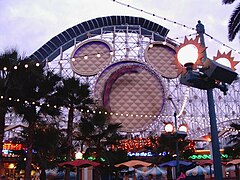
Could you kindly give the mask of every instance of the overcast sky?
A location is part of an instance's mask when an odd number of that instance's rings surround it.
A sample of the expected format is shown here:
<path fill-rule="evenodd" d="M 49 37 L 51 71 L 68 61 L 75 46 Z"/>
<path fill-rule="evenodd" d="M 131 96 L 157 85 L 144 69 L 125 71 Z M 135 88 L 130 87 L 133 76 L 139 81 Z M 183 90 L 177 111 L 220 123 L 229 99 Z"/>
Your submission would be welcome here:
<path fill-rule="evenodd" d="M 117 15 L 125 15 L 142 17 L 157 23 L 171 30 L 167 36 L 171 38 L 182 37 L 196 32 L 190 30 L 139 11 L 121 5 L 111 0 L 0 0 L 0 53 L 7 49 L 16 47 L 21 54 L 30 55 L 53 37 L 63 31 L 84 21 L 99 17 Z M 217 54 L 217 50 L 229 52 L 230 48 L 224 48 L 223 43 L 240 52 L 240 42 L 238 34 L 233 42 L 229 42 L 227 38 L 227 29 L 228 21 L 233 10 L 237 6 L 237 2 L 231 5 L 223 5 L 221 0 L 118 0 L 121 2 L 171 20 L 194 28 L 198 20 L 201 20 L 205 27 L 206 32 L 222 43 L 219 43 L 215 41 L 210 41 L 210 38 L 206 37 L 207 55 L 211 58 Z M 240 60 L 240 54 L 234 53 L 233 51 L 232 55 L 235 60 Z M 183 42 L 183 39 L 178 39 L 178 42 Z"/>

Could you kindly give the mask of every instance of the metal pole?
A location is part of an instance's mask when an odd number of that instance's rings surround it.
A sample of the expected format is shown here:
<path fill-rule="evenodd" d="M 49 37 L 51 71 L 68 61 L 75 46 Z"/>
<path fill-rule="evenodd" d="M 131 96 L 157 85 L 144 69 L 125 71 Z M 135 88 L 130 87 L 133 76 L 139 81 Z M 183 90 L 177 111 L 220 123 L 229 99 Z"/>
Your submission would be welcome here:
<path fill-rule="evenodd" d="M 178 138 L 177 123 L 177 114 L 178 113 L 174 112 L 175 127 L 175 131 L 176 141 L 176 180 L 179 174 L 179 157 L 178 142 Z"/>
<path fill-rule="evenodd" d="M 80 167 L 77 167 L 77 171 L 76 180 L 81 180 L 81 178 L 82 172 Z"/>
<path fill-rule="evenodd" d="M 214 102 L 213 93 L 213 89 L 208 89 L 207 91 L 207 95 L 209 112 L 211 131 L 211 135 L 212 147 L 213 155 L 214 173 L 214 179 L 218 180 L 222 180 L 223 179 L 222 170 L 221 160 L 220 153 L 219 143 L 217 126 L 216 119 L 215 107 Z M 203 36 L 205 32 L 204 25 L 200 23 L 202 22 L 200 21 L 198 21 L 198 23 L 196 27 L 197 33 L 199 34 L 201 43 L 203 47 L 205 47 L 204 36 Z M 206 52 L 206 50 L 205 49 L 203 61 L 205 61 L 207 57 Z"/>
<path fill-rule="evenodd" d="M 211 135 L 212 147 L 213 155 L 214 173 L 214 178 L 218 180 L 222 180 L 223 179 L 222 170 L 221 160 L 220 153 L 219 143 L 218 134 L 216 119 L 215 106 L 214 107 L 213 90 L 211 89 L 209 90 L 207 90 L 208 106 L 209 110 L 210 123 L 211 129 Z"/>

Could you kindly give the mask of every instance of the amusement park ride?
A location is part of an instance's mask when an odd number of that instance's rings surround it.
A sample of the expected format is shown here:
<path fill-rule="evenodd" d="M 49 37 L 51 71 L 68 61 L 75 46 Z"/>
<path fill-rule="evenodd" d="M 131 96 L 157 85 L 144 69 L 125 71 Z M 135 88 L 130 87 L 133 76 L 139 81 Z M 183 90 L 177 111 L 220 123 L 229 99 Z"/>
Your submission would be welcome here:
<path fill-rule="evenodd" d="M 110 113 L 112 122 L 119 122 L 123 124 L 122 132 L 133 136 L 139 135 L 145 138 L 149 133 L 160 135 L 164 130 L 164 125 L 168 122 L 174 122 L 174 112 L 178 109 L 176 116 L 179 125 L 186 124 L 188 129 L 188 138 L 193 139 L 210 133 L 210 123 L 208 111 L 207 95 L 204 90 L 184 85 L 183 79 L 179 75 L 185 71 L 183 67 L 177 60 L 177 48 L 182 45 L 167 37 L 169 30 L 162 26 L 141 17 L 119 16 L 109 16 L 107 17 L 101 17 L 83 22 L 70 28 L 54 37 L 30 56 L 32 58 L 45 63 L 45 67 L 50 69 L 66 77 L 74 77 L 78 78 L 83 82 L 88 82 L 91 88 L 92 96 L 99 105 L 104 105 Z M 239 93 L 240 85 L 239 80 L 234 78 L 231 84 L 228 88 L 228 94 L 222 94 L 222 89 L 214 89 L 214 94 L 216 113 L 217 126 L 219 131 L 228 128 L 231 123 L 240 121 L 240 100 Z M 214 57 L 214 62 L 223 58 L 228 59 L 231 65 L 232 71 L 237 63 L 231 56 L 231 52 L 222 54 L 218 52 L 216 57 Z M 195 44 L 201 48 L 199 41 L 198 35 L 193 39 L 185 39 L 186 42 Z M 14 121 L 9 121 L 9 126 Z M 63 121 L 62 126 L 66 126 Z M 211 73 L 206 70 L 205 73 Z M 222 88 L 226 87 L 224 83 Z M 171 100 L 167 97 L 171 96 Z"/>

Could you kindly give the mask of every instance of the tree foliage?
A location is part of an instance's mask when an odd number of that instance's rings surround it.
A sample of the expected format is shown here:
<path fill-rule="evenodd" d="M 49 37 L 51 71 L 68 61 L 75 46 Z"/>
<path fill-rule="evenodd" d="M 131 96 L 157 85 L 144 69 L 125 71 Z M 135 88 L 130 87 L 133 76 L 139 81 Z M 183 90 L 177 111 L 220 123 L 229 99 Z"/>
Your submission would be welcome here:
<path fill-rule="evenodd" d="M 85 158 L 89 158 L 90 156 L 94 156 L 95 160 L 100 162 L 103 163 L 101 158 L 105 159 L 107 164 L 109 164 L 113 165 L 115 162 L 113 161 L 114 159 L 108 157 L 108 155 L 111 156 L 111 153 L 109 152 L 107 147 L 118 144 L 119 140 L 123 138 L 118 132 L 121 127 L 122 127 L 120 123 L 110 123 L 109 120 L 109 113 L 104 113 L 102 112 L 107 112 L 105 108 L 103 107 L 96 107 L 98 108 L 93 111 L 96 113 L 91 112 L 81 119 L 81 121 L 79 124 L 79 133 L 76 137 L 76 140 L 79 140 L 81 143 L 81 147 L 86 146 L 87 148 L 85 155 L 84 154 Z"/>
<path fill-rule="evenodd" d="M 224 152 L 230 156 L 230 157 L 235 158 L 240 158 L 240 131 L 239 133 L 240 129 L 240 124 L 233 123 L 229 125 L 231 126 L 231 127 L 235 129 L 236 134 L 231 134 L 229 137 L 230 139 L 228 143 L 228 144 L 229 145 L 224 148 Z"/>
<path fill-rule="evenodd" d="M 33 149 L 34 135 L 36 131 L 37 122 L 46 117 L 46 115 L 54 117 L 60 114 L 59 108 L 57 108 L 50 106 L 48 100 L 49 98 L 55 90 L 56 86 L 61 78 L 51 72 L 45 72 L 43 68 L 39 63 L 28 58 L 26 58 L 19 62 L 13 68 L 10 72 L 7 78 L 6 83 L 6 98 L 12 98 L 11 105 L 14 109 L 15 113 L 22 116 L 23 120 L 28 124 L 28 128 L 26 130 L 27 135 L 28 133 L 26 144 L 27 148 L 25 172 L 24 179 L 30 179 L 31 166 L 32 160 L 32 153 Z"/>
<path fill-rule="evenodd" d="M 238 33 L 239 33 L 240 29 L 240 3 L 238 3 L 236 7 L 233 11 L 230 17 L 228 24 L 228 37 L 229 41 L 233 41 Z M 225 4 L 231 4 L 235 2 L 235 0 L 222 0 L 222 3 Z"/>
<path fill-rule="evenodd" d="M 3 149 L 3 145 L 5 122 L 5 117 L 9 109 L 9 102 L 7 98 L 6 97 L 6 81 L 10 71 L 15 64 L 19 61 L 20 61 L 22 57 L 21 57 L 16 49 L 5 50 L 1 55 L 0 53 L 0 95 L 4 98 L 1 98 L 0 103 L 0 151 L 1 153 Z M 2 152 L 0 155 L 0 176 L 2 173 L 3 165 L 3 161 Z"/>

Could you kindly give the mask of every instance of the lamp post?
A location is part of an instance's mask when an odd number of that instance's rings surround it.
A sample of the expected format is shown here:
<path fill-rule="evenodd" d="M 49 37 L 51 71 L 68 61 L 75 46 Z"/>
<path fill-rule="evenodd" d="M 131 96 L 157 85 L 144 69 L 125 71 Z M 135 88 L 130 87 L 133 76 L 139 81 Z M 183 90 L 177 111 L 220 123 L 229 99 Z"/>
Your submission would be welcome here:
<path fill-rule="evenodd" d="M 211 137 L 212 143 L 213 157 L 214 171 L 215 179 L 219 180 L 223 180 L 222 171 L 220 154 L 218 134 L 216 119 L 216 116 L 214 104 L 213 91 L 214 88 L 218 88 L 226 94 L 228 89 L 225 83 L 231 84 L 237 77 L 237 73 L 229 68 L 218 63 L 208 59 L 206 53 L 205 49 L 204 34 L 205 33 L 204 26 L 199 20 L 197 26 L 196 24 L 196 29 L 200 39 L 200 46 L 196 45 L 198 44 L 197 39 L 195 42 L 193 41 L 188 44 L 180 46 L 177 53 L 177 57 L 179 62 L 185 66 L 187 72 L 183 73 L 180 78 L 180 83 L 189 86 L 194 87 L 200 89 L 207 90 L 207 94 L 209 113 L 210 122 L 211 130 Z M 184 54 L 181 48 L 185 47 L 185 52 L 188 45 L 194 52 L 192 53 L 188 52 L 192 57 L 180 57 Z M 197 64 L 194 63 L 198 63 L 204 66 L 199 68 L 197 72 L 195 69 Z"/>
<path fill-rule="evenodd" d="M 178 127 L 177 119 L 177 115 L 178 109 L 176 105 L 173 100 L 171 95 L 169 95 L 168 98 L 169 101 L 171 102 L 175 109 L 174 116 L 175 133 L 176 141 L 176 180 L 179 174 L 180 174 L 179 169 L 179 153 L 178 140 L 180 133 L 181 135 L 184 139 L 187 134 L 188 129 L 186 125 L 187 124 L 182 124 Z M 173 130 L 171 131 L 165 131 L 168 132 L 173 132 Z M 174 129 L 173 126 L 172 129 Z"/>
<path fill-rule="evenodd" d="M 216 116 L 215 109 L 213 94 L 213 89 L 211 88 L 209 89 L 207 89 L 207 94 L 209 113 L 210 122 L 211 134 L 211 138 L 213 154 L 213 158 L 214 170 L 215 174 L 214 176 L 215 178 L 220 180 L 223 178 L 222 171 L 221 158 L 219 145 L 218 132 L 216 120 Z M 200 20 L 196 26 L 197 32 L 199 34 L 202 47 L 205 47 L 204 35 L 205 31 L 203 23 L 202 25 Z M 205 62 L 207 58 L 207 55 L 205 50 L 203 60 Z"/>
<path fill-rule="evenodd" d="M 176 171 L 175 175 L 175 179 L 177 179 L 178 175 L 180 174 L 179 163 L 179 154 L 178 139 L 180 135 L 181 137 L 179 138 L 185 138 L 187 134 L 187 129 L 186 125 L 181 125 L 178 129 L 177 120 L 177 114 L 178 113 L 174 112 L 174 126 L 173 128 L 173 124 L 169 123 L 168 122 L 165 126 L 165 131 L 168 133 L 174 133 L 174 138 L 176 138 L 176 166 L 175 171 Z M 175 133 L 174 131 L 175 128 Z"/>
<path fill-rule="evenodd" d="M 77 151 L 75 155 L 75 158 L 76 160 L 84 158 L 83 157 L 83 155 L 81 151 Z M 82 179 L 80 178 L 81 176 L 81 171 L 80 167 L 77 166 L 77 172 L 76 179 L 78 180 Z"/>
<path fill-rule="evenodd" d="M 176 180 L 179 174 L 179 155 L 178 142 L 178 138 L 177 123 L 177 114 L 175 110 L 174 115 L 175 126 L 176 132 L 175 134 L 176 138 Z"/>

